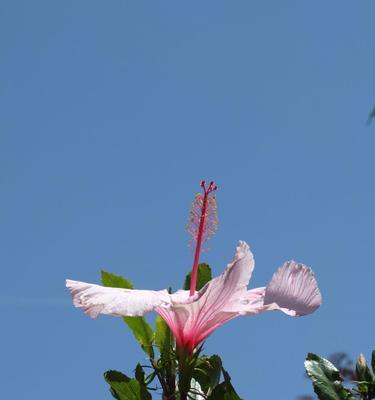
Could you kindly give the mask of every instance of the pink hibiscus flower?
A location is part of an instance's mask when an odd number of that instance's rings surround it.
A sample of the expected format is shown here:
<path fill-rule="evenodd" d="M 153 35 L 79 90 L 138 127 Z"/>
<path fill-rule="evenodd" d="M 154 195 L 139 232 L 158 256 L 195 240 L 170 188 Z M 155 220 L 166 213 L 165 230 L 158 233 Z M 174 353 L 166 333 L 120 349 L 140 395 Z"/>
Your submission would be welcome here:
<path fill-rule="evenodd" d="M 211 280 L 200 290 L 196 291 L 198 263 L 202 243 L 214 232 L 216 224 L 216 201 L 211 195 L 216 189 L 212 181 L 207 189 L 203 181 L 204 196 L 197 196 L 193 204 L 195 208 L 192 213 L 190 231 L 197 243 L 194 259 L 190 290 L 180 290 L 170 295 L 166 289 L 160 291 L 113 288 L 70 280 L 65 283 L 71 292 L 74 305 L 93 318 L 101 314 L 117 316 L 142 316 L 152 311 L 157 312 L 166 322 L 175 336 L 178 347 L 185 350 L 189 353 L 215 330 L 223 324 L 241 315 L 255 315 L 266 311 L 279 310 L 291 316 L 300 316 L 310 314 L 321 305 L 321 295 L 312 270 L 304 265 L 290 260 L 277 270 L 267 286 L 248 290 L 247 286 L 254 268 L 254 259 L 248 245 L 241 240 L 237 246 L 234 258 L 222 274 Z"/>

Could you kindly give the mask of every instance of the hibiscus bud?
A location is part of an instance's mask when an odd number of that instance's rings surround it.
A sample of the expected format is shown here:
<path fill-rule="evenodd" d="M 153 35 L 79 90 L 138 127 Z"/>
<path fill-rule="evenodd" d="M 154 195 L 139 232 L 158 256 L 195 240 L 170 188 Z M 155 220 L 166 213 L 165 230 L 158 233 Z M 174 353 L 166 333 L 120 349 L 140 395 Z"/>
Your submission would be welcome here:
<path fill-rule="evenodd" d="M 356 377 L 358 381 L 364 381 L 371 382 L 373 378 L 370 369 L 369 369 L 365 358 L 363 354 L 364 353 L 361 353 L 358 358 L 356 365 Z"/>

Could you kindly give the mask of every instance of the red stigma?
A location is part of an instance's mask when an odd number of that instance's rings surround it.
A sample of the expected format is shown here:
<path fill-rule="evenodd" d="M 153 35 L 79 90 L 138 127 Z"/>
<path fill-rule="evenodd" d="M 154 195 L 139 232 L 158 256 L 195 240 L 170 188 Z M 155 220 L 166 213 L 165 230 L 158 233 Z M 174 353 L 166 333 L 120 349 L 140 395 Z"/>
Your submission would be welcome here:
<path fill-rule="evenodd" d="M 206 181 L 202 180 L 200 184 L 203 190 L 203 194 L 197 194 L 193 203 L 193 208 L 190 212 L 189 224 L 188 224 L 187 229 L 196 243 L 193 266 L 191 277 L 190 296 L 194 295 L 196 289 L 199 258 L 202 246 L 203 243 L 208 240 L 214 234 L 217 229 L 217 219 L 216 208 L 217 208 L 215 196 L 210 195 L 218 189 L 212 180 L 207 188 Z"/>

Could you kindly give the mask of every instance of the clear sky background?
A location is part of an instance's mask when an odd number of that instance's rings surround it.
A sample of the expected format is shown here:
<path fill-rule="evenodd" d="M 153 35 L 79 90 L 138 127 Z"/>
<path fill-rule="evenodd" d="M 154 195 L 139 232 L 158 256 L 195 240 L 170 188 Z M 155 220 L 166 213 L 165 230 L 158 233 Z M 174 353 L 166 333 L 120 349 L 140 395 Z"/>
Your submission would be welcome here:
<path fill-rule="evenodd" d="M 303 361 L 308 351 L 324 355 L 345 350 L 353 357 L 374 349 L 374 226 L 375 125 L 366 126 L 367 116 L 375 102 L 374 1 L 195 1 L 1 0 L 0 5 L 0 163 L 1 173 L 0 390 L 2 398 L 103 400 L 111 398 L 101 373 L 111 368 L 129 373 L 143 354 L 120 319 L 105 317 L 93 321 L 73 307 L 63 282 L 68 278 L 98 283 L 101 267 L 131 279 L 138 288 L 179 288 L 193 261 L 185 226 L 189 207 L 202 179 L 215 179 L 220 187 L 218 194 L 219 230 L 203 257 L 218 275 L 231 259 L 238 239 L 249 242 L 257 262 L 251 286 L 264 286 L 284 260 L 293 259 L 313 266 L 325 301 L 320 309 L 311 316 L 293 319 L 278 312 L 238 319 L 217 330 L 206 342 L 206 354 L 220 353 L 240 395 L 246 400 L 291 399 L 312 389 L 303 375 Z"/>

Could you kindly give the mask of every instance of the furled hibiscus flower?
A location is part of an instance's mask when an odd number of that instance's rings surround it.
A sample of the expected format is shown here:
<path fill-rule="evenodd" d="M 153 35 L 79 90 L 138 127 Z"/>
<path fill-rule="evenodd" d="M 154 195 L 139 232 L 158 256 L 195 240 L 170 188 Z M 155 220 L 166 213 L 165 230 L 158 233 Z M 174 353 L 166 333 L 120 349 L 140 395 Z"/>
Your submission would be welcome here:
<path fill-rule="evenodd" d="M 93 318 L 101 314 L 117 316 L 142 316 L 151 311 L 157 312 L 165 321 L 175 336 L 178 347 L 189 354 L 216 329 L 226 322 L 241 315 L 255 315 L 265 311 L 279 310 L 291 316 L 300 316 L 312 313 L 321 305 L 321 295 L 312 271 L 309 267 L 290 260 L 277 270 L 267 286 L 248 290 L 247 286 L 254 268 L 254 259 L 248 245 L 241 240 L 237 246 L 234 258 L 222 274 L 211 280 L 200 290 L 196 292 L 199 257 L 202 245 L 215 231 L 217 226 L 215 193 L 216 189 L 212 181 L 207 188 L 202 180 L 203 195 L 198 194 L 195 199 L 189 222 L 188 230 L 196 244 L 191 280 L 190 290 L 180 290 L 170 295 L 167 290 L 154 291 L 150 290 L 138 290 L 104 287 L 99 285 L 67 280 L 66 285 L 72 293 L 74 305 Z"/>

